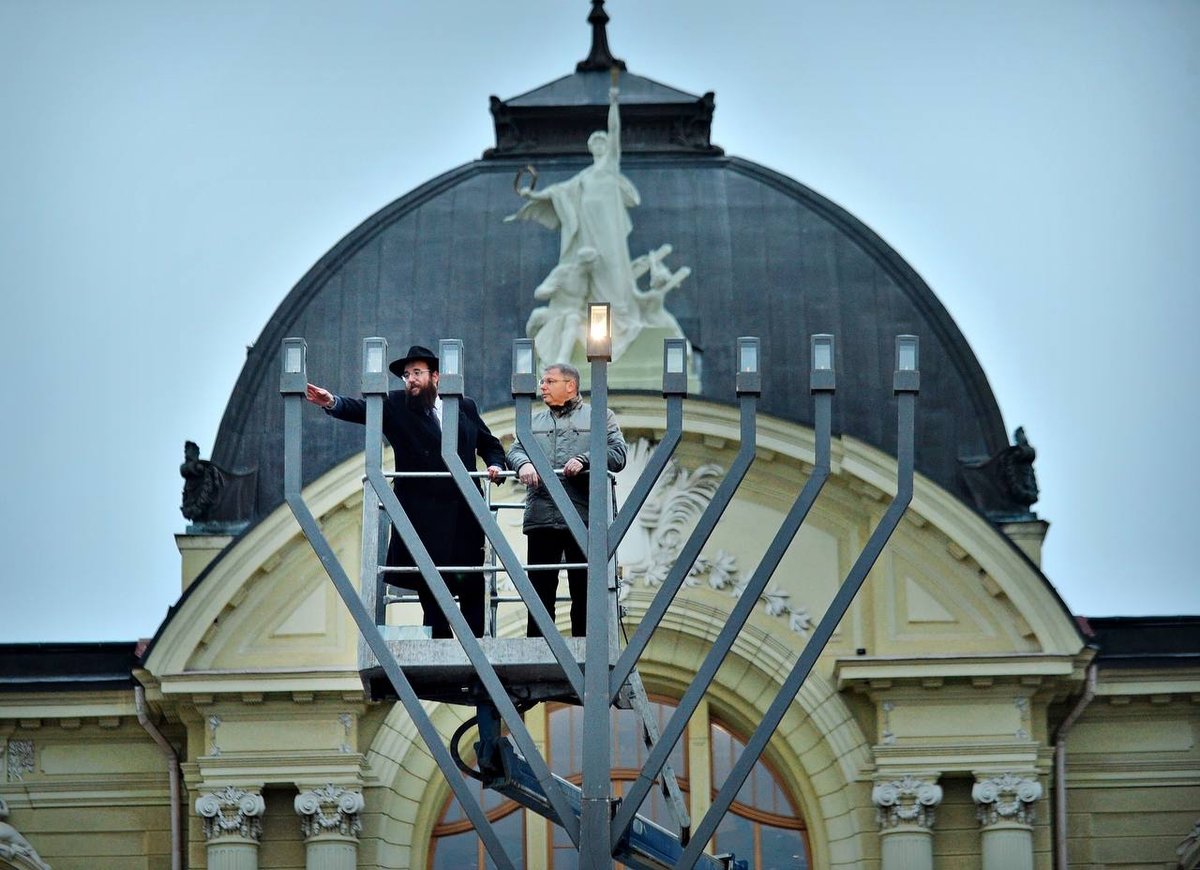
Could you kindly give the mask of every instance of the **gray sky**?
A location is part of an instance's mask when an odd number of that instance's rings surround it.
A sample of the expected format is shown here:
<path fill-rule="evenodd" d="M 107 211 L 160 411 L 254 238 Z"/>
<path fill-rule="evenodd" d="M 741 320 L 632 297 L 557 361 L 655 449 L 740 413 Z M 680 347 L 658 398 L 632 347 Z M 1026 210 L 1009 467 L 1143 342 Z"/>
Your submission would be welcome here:
<path fill-rule="evenodd" d="M 178 592 L 182 444 L 195 439 L 207 457 L 245 353 L 284 296 L 318 258 L 370 214 L 434 175 L 477 157 L 493 141 L 487 96 L 510 97 L 571 71 L 589 45 L 584 0 L 424 2 L 345 0 L 104 0 L 0 0 L 0 242 L 5 308 L 0 360 L 8 384 L 0 442 L 0 641 L 132 639 L 153 634 Z M 1200 613 L 1191 511 L 1200 483 L 1195 458 L 1200 357 L 1195 336 L 1200 267 L 1200 4 L 1192 0 L 946 2 L 610 0 L 610 44 L 632 71 L 694 93 L 717 92 L 714 142 L 809 185 L 859 217 L 903 255 L 947 306 L 984 366 L 1011 430 L 1023 424 L 1038 451 L 1039 514 L 1052 522 L 1043 567 L 1073 611 L 1091 615 Z"/>

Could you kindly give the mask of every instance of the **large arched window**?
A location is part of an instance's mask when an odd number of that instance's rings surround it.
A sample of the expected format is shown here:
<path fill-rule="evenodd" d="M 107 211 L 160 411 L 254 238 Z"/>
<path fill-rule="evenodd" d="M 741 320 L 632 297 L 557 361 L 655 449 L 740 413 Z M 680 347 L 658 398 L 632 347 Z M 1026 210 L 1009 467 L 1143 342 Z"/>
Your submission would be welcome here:
<path fill-rule="evenodd" d="M 760 759 L 739 791 L 734 803 L 719 825 L 713 842 L 718 853 L 731 852 L 739 858 L 748 859 L 753 870 L 768 870 L 772 868 L 809 868 L 806 829 L 793 803 L 773 770 Z M 744 742 L 714 720 L 710 725 L 712 780 L 717 789 L 725 781 L 744 748 Z"/>
<path fill-rule="evenodd" d="M 716 849 L 749 860 L 753 870 L 806 870 L 810 867 L 805 826 L 796 807 L 769 764 L 760 759 L 714 836 Z M 563 831 L 492 792 L 484 792 L 484 807 L 509 851 L 523 866 L 575 870 L 578 855 Z M 714 796 L 745 744 L 718 720 L 708 720 L 707 740 L 691 740 L 690 730 L 698 725 L 695 717 L 669 759 L 676 771 L 685 802 L 694 808 L 697 802 L 691 799 L 691 772 L 705 770 L 714 786 L 708 800 Z M 544 733 L 549 764 L 554 771 L 579 785 L 582 771 L 583 712 L 579 706 L 546 705 L 526 715 L 532 731 Z M 429 867 L 433 870 L 494 867 L 454 796 L 450 797 L 432 835 Z M 619 795 L 634 780 L 647 754 L 638 717 L 631 711 L 614 711 L 612 745 L 614 792 Z M 679 830 L 659 790 L 653 789 L 639 811 L 671 831 Z M 660 699 L 651 702 L 661 728 L 673 711 L 671 703 Z M 545 719 L 537 724 L 528 720 L 539 714 Z"/>
<path fill-rule="evenodd" d="M 481 840 L 474 832 L 474 828 L 458 800 L 451 795 L 432 834 L 430 867 L 439 870 L 458 870 L 462 868 L 494 868 L 495 864 L 489 858 Z M 517 866 L 533 866 L 524 860 L 525 850 L 525 809 L 490 790 L 482 790 L 479 783 L 468 781 L 477 796 L 482 792 L 482 804 L 486 815 L 504 844 L 506 851 L 515 858 Z"/>

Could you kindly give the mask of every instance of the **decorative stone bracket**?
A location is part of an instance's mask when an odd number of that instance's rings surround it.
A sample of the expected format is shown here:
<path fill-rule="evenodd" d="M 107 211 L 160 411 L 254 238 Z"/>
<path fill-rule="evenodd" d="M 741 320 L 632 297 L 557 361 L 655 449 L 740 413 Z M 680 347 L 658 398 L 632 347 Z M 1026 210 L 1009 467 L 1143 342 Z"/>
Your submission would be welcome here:
<path fill-rule="evenodd" d="M 1043 789 L 1035 777 L 1006 773 L 1000 775 L 979 779 L 972 789 L 972 797 L 977 806 L 977 816 L 982 825 L 989 826 L 1004 822 L 1032 826 L 1035 820 L 1034 803 L 1042 797 Z"/>
<path fill-rule="evenodd" d="M 261 794 L 229 786 L 219 791 L 206 794 L 197 799 L 195 806 L 196 811 L 203 819 L 203 830 L 206 841 L 222 837 L 238 837 L 257 844 L 262 837 L 262 817 L 265 811 L 265 802 Z"/>
<path fill-rule="evenodd" d="M 362 829 L 360 814 L 365 805 L 362 793 L 329 784 L 323 787 L 301 793 L 294 799 L 294 807 L 297 814 L 301 816 L 301 832 L 307 840 L 325 834 L 338 834 L 342 836 L 357 837 Z"/>
<path fill-rule="evenodd" d="M 872 792 L 872 800 L 877 808 L 877 819 L 882 829 L 904 826 L 915 826 L 931 830 L 935 819 L 935 807 L 939 805 L 943 796 L 943 789 L 935 783 L 910 775 L 906 775 L 900 779 L 877 783 Z"/>

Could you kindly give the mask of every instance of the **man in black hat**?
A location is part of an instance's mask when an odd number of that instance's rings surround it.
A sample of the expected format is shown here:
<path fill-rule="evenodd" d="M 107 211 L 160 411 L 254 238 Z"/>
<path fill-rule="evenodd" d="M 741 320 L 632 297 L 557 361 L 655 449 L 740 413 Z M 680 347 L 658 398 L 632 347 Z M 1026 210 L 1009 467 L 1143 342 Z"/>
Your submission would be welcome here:
<path fill-rule="evenodd" d="M 412 346 L 404 357 L 391 363 L 389 369 L 404 381 L 405 389 L 390 391 L 383 402 L 382 432 L 394 450 L 396 472 L 444 472 L 448 470 L 441 457 L 441 400 L 438 394 L 438 357 L 424 346 Z M 448 477 L 402 477 L 394 479 L 394 491 L 435 565 L 482 565 L 484 534 L 453 480 Z M 483 422 L 473 399 L 462 397 L 458 423 L 458 454 L 468 469 L 475 469 L 476 453 L 485 461 L 489 478 L 495 483 L 505 466 L 504 449 Z M 484 633 L 484 583 L 481 573 L 451 573 L 443 575 L 452 593 L 458 594 L 461 611 L 476 637 Z M 389 576 L 389 584 L 417 590 L 424 614 L 423 624 L 431 627 L 433 638 L 451 638 L 449 623 L 419 573 L 403 573 Z M 337 419 L 363 424 L 366 420 L 366 401 L 337 395 L 308 383 L 306 398 Z M 415 561 L 393 528 L 386 561 L 389 567 L 412 566 Z"/>

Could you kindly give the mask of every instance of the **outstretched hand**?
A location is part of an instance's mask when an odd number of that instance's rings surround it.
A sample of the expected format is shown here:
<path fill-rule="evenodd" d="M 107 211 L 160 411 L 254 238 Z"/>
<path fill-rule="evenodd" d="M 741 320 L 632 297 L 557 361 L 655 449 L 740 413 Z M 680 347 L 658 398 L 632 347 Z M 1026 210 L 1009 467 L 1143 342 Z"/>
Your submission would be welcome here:
<path fill-rule="evenodd" d="M 328 409 L 332 407 L 335 401 L 333 394 L 321 387 L 308 383 L 306 386 L 306 400 L 323 408 Z"/>

